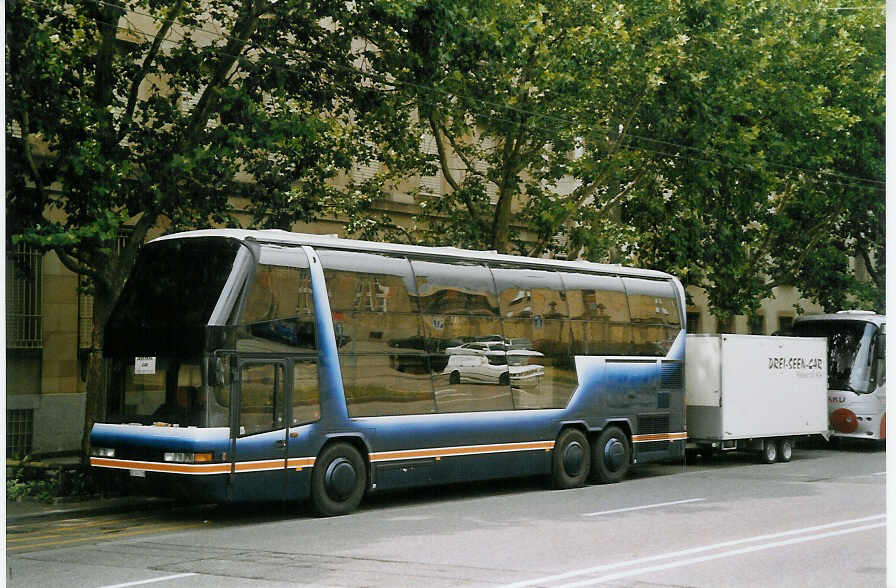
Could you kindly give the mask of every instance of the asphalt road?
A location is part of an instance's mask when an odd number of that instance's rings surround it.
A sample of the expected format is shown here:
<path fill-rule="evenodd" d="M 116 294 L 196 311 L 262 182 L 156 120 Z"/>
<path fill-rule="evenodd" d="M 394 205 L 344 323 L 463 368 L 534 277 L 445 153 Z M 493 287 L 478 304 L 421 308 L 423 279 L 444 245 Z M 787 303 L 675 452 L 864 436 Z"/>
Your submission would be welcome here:
<path fill-rule="evenodd" d="M 29 523 L 7 527 L 7 582 L 9 586 L 169 587 L 269 586 L 539 586 L 719 587 L 724 586 L 884 586 L 886 580 L 885 451 L 866 445 L 848 445 L 838 450 L 818 445 L 796 448 L 791 464 L 761 465 L 751 456 L 731 455 L 706 463 L 642 465 L 623 483 L 562 491 L 546 491 L 543 479 L 527 479 L 369 496 L 354 515 L 317 520 L 300 508 L 280 506 L 192 508 Z"/>

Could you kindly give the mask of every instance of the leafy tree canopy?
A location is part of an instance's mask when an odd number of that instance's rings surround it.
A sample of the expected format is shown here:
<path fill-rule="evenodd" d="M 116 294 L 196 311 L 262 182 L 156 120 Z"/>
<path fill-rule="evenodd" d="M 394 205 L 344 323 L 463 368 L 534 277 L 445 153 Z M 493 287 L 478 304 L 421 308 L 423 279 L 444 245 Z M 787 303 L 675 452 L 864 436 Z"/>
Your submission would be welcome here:
<path fill-rule="evenodd" d="M 137 252 L 149 233 L 237 222 L 234 198 L 244 223 L 288 229 L 296 220 L 313 220 L 339 185 L 331 180 L 367 157 L 360 127 L 352 122 L 356 84 L 350 37 L 334 23 L 345 19 L 346 3 L 341 0 L 209 0 L 201 2 L 146 0 L 11 0 L 6 3 L 6 201 L 9 236 L 39 248 L 54 250 L 67 267 L 90 278 L 94 294 L 94 349 L 101 348 L 101 333 Z M 88 428 L 96 409 L 99 363 L 95 356 L 88 377 Z"/>
<path fill-rule="evenodd" d="M 595 2 L 580 0 L 501 0 L 485 4 L 468 0 L 368 0 L 356 2 L 351 35 L 366 42 L 360 52 L 373 89 L 406 120 L 405 127 L 382 137 L 396 155 L 365 194 L 373 202 L 388 176 L 441 175 L 451 190 L 444 198 L 422 198 L 428 217 L 420 232 L 427 241 L 534 254 L 549 252 L 606 261 L 634 263 L 672 272 L 708 291 L 713 311 L 721 317 L 753 312 L 776 284 L 796 284 L 806 295 L 831 308 L 849 304 L 883 306 L 883 6 L 848 10 L 797 0 L 774 3 L 712 2 Z M 353 210 L 356 227 L 371 235 L 387 234 L 391 225 L 360 205 Z M 872 282 L 858 282 L 849 261 L 852 256 L 865 260 Z M 427 154 L 420 146 L 428 140 L 434 146 Z"/>

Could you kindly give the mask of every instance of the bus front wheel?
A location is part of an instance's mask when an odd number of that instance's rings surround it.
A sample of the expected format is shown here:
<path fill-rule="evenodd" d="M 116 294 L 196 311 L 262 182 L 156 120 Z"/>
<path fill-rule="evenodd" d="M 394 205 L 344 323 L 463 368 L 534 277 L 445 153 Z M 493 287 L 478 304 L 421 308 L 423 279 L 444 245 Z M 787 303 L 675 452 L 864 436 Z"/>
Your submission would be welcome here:
<path fill-rule="evenodd" d="M 590 448 L 586 435 L 576 428 L 567 428 L 560 433 L 553 449 L 552 462 L 552 486 L 556 489 L 576 488 L 583 486 L 589 474 L 590 468 Z"/>
<path fill-rule="evenodd" d="M 599 435 L 592 449 L 592 466 L 595 481 L 602 483 L 615 483 L 624 479 L 627 473 L 631 459 L 631 445 L 625 433 L 619 428 L 615 426 L 608 426 Z"/>
<path fill-rule="evenodd" d="M 367 477 L 365 461 L 358 450 L 352 445 L 345 443 L 335 443 L 324 448 L 316 461 L 312 472 L 311 489 L 312 504 L 316 513 L 320 516 L 336 516 L 350 513 L 358 507 L 366 489 Z"/>

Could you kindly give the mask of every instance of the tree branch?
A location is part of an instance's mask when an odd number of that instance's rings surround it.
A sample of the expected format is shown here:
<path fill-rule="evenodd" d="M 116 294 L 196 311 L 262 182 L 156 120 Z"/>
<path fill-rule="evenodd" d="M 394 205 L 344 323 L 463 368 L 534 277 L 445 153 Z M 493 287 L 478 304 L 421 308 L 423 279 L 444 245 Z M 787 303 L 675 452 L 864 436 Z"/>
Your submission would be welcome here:
<path fill-rule="evenodd" d="M 66 251 L 61 247 L 55 247 L 53 250 L 63 265 L 72 272 L 77 274 L 86 276 L 96 280 L 98 276 L 97 271 L 79 260 L 73 255 Z"/>
<path fill-rule="evenodd" d="M 429 113 L 428 120 L 435 140 L 441 168 L 444 176 L 454 191 L 460 193 L 473 223 L 477 225 L 480 221 L 472 199 L 462 190 L 456 179 L 452 176 L 448 167 L 447 156 L 444 144 L 441 137 L 440 129 L 433 112 Z"/>
<path fill-rule="evenodd" d="M 22 135 L 22 141 L 24 156 L 31 176 L 42 202 L 46 203 L 48 197 L 40 175 L 40 172 L 34 159 L 32 148 L 30 125 L 30 116 L 27 108 L 23 108 L 20 122 Z M 28 103 L 23 100 L 23 104 Z"/>
<path fill-rule="evenodd" d="M 221 59 L 218 64 L 211 79 L 205 88 L 192 113 L 185 136 L 187 146 L 194 143 L 195 138 L 206 124 L 208 114 L 214 105 L 215 100 L 214 95 L 224 84 L 232 67 L 238 60 L 249 38 L 256 30 L 261 12 L 253 11 L 254 3 L 248 0 L 246 3 L 247 11 L 238 18 L 227 44 L 221 53 Z"/>
<path fill-rule="evenodd" d="M 138 95 L 139 86 L 148 73 L 151 65 L 158 53 L 162 44 L 175 21 L 182 11 L 184 6 L 184 0 L 177 0 L 174 6 L 170 8 L 150 48 L 139 69 L 132 77 L 127 103 L 121 125 L 118 134 L 118 140 L 121 141 L 127 133 L 132 121 Z"/>

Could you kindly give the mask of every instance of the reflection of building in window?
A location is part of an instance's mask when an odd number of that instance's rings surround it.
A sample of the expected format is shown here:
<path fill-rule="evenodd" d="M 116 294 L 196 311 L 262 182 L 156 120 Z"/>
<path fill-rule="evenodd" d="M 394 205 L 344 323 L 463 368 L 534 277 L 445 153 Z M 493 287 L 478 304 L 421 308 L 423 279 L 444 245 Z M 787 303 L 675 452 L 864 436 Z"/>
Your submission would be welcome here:
<path fill-rule="evenodd" d="M 388 312 L 388 305 L 389 287 L 381 285 L 379 280 L 375 277 L 367 277 L 367 279 L 358 279 L 353 304 L 353 309 L 357 311 Z"/>
<path fill-rule="evenodd" d="M 425 296 L 420 296 L 420 303 L 425 313 L 436 314 L 485 315 L 497 315 L 497 310 L 492 304 L 487 295 L 446 288 Z"/>

